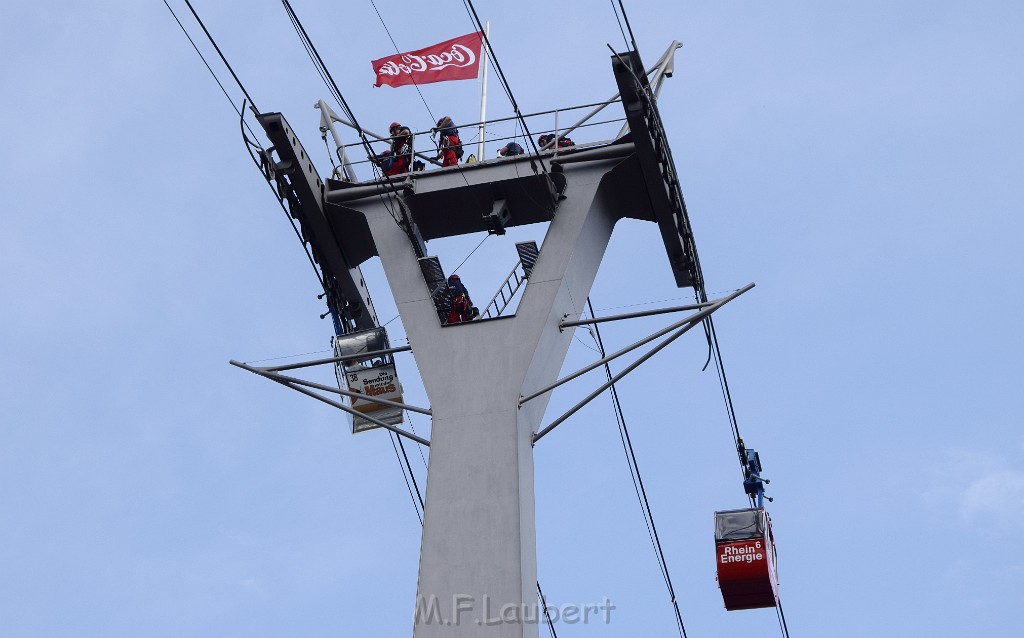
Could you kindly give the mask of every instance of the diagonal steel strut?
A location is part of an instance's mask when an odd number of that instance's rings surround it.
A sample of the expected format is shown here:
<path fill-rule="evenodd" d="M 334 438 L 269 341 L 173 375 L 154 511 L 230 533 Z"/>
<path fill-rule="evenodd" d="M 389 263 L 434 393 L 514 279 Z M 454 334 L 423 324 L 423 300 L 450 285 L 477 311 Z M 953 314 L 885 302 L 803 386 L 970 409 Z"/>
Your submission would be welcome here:
<path fill-rule="evenodd" d="M 523 402 L 548 391 L 620 356 L 675 329 L 677 331 L 632 363 L 547 426 L 537 432 L 532 439 L 534 444 L 584 406 L 682 335 L 700 323 L 712 313 L 740 295 L 753 288 L 755 284 L 751 283 L 732 294 L 713 303 L 694 314 L 646 338 L 592 364 L 523 400 Z"/>
<path fill-rule="evenodd" d="M 701 310 L 653 334 L 564 377 L 525 397 L 520 400 L 520 406 L 592 370 L 689 323 L 700 321 L 730 301 L 753 288 L 756 284 L 750 283 L 728 296 L 709 304 L 701 304 Z M 580 323 L 592 323 L 590 322 L 576 322 Z M 561 324 L 563 328 L 567 324 Z"/>
<path fill-rule="evenodd" d="M 326 391 L 336 392 L 340 394 L 351 395 L 356 393 L 350 393 L 319 384 L 289 377 L 253 367 L 238 361 L 232 360 L 228 363 L 269 379 L 341 410 L 349 414 L 363 418 L 375 424 L 423 445 L 429 447 L 431 442 L 418 436 L 357 411 L 342 403 L 324 397 L 302 386 L 307 385 Z M 377 399 L 363 395 L 356 395 L 360 398 L 373 402 L 429 414 L 429 410 L 382 399 Z"/>

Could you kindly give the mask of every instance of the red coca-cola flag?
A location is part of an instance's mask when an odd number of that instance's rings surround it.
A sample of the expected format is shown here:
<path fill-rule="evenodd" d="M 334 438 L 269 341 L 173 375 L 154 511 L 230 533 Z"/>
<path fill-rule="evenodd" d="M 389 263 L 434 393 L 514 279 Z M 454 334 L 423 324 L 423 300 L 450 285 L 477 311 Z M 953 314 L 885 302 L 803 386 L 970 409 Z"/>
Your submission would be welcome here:
<path fill-rule="evenodd" d="M 410 84 L 422 84 L 453 80 L 475 79 L 479 71 L 482 34 L 476 31 L 420 50 L 388 56 L 371 62 L 376 75 L 375 88 L 385 84 L 394 87 Z"/>

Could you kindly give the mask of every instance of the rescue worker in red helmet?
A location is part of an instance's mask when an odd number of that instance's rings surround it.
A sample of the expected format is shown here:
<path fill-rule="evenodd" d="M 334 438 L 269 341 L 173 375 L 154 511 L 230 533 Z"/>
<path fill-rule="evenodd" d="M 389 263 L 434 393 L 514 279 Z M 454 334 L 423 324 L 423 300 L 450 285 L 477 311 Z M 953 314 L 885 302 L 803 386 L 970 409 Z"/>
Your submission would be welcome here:
<path fill-rule="evenodd" d="M 444 116 L 438 120 L 434 131 L 440 133 L 440 138 L 438 142 L 438 155 L 433 159 L 442 159 L 442 167 L 453 166 L 457 164 L 463 153 L 461 142 L 458 134 L 458 130 L 450 116 Z"/>
<path fill-rule="evenodd" d="M 390 142 L 390 149 L 379 155 L 367 157 L 381 168 L 386 176 L 392 176 L 405 173 L 410 170 L 413 152 L 412 147 L 412 134 L 409 128 L 402 126 L 399 122 L 394 122 L 389 126 Z"/>
<path fill-rule="evenodd" d="M 575 146 L 575 143 L 568 137 L 563 135 L 558 137 L 556 143 L 555 139 L 556 137 L 554 133 L 548 133 L 540 136 L 537 141 L 540 150 L 542 151 L 551 149 L 555 147 L 559 149 Z"/>
<path fill-rule="evenodd" d="M 446 324 L 460 323 L 470 321 L 478 316 L 479 312 L 472 304 L 468 291 L 457 274 L 452 274 L 448 279 L 449 303 L 449 311 Z"/>

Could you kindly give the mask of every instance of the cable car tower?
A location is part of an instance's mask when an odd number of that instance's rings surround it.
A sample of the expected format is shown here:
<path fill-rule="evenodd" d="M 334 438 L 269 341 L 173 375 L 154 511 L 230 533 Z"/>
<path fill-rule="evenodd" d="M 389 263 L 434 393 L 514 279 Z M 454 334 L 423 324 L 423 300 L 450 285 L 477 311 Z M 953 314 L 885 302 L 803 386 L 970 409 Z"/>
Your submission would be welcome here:
<path fill-rule="evenodd" d="M 320 269 L 336 332 L 335 357 L 302 364 L 262 368 L 231 362 L 355 414 L 363 428 L 383 427 L 430 447 L 417 594 L 413 638 L 536 638 L 538 629 L 533 447 L 553 428 L 659 350 L 754 285 L 713 302 L 707 299 L 693 235 L 655 97 L 662 81 L 672 75 L 674 50 L 680 46 L 674 42 L 654 67 L 646 71 L 636 51 L 610 56 L 618 94 L 604 105 L 621 104 L 627 125 L 613 140 L 565 149 L 554 146 L 518 156 L 359 182 L 346 162 L 342 179 L 322 179 L 283 114 L 270 112 L 257 116 L 273 148 L 258 151 L 261 168 L 300 228 Z M 576 326 L 596 321 L 579 320 L 616 223 L 625 217 L 654 223 L 677 287 L 694 289 L 698 302 L 689 306 L 599 319 L 605 321 L 673 310 L 693 312 L 672 326 L 561 380 L 557 379 Z M 500 301 L 476 320 L 450 324 L 445 320 L 446 280 L 440 261 L 428 253 L 428 240 L 477 233 L 503 234 L 508 227 L 546 224 L 542 243 L 520 242 L 514 284 L 524 287 L 514 314 L 503 314 Z M 564 415 L 542 424 L 553 388 L 665 334 L 667 338 Z M 409 347 L 392 348 L 378 320 L 359 266 L 373 257 L 379 257 L 409 340 Z M 405 405 L 391 355 L 411 348 L 431 407 Z M 335 364 L 349 390 L 319 386 L 281 373 L 315 364 Z M 431 415 L 432 425 L 429 442 L 400 428 L 403 409 Z M 517 610 L 497 623 L 485 622 L 485 607 Z M 325 130 L 342 120 L 320 103 Z M 351 404 L 324 398 L 312 389 L 336 393 L 355 400 Z"/>

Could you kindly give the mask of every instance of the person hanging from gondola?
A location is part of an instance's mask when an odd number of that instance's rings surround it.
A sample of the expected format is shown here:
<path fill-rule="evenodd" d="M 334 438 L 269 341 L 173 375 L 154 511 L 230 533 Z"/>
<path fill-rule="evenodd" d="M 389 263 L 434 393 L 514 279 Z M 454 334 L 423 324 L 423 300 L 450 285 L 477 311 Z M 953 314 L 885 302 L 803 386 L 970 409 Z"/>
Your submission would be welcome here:
<path fill-rule="evenodd" d="M 380 155 L 372 156 L 368 158 L 380 167 L 388 177 L 409 172 L 412 161 L 412 134 L 409 128 L 403 126 L 397 122 L 393 122 L 389 128 L 391 146 L 389 150 Z"/>
<path fill-rule="evenodd" d="M 451 274 L 448 279 L 449 301 L 449 311 L 447 319 L 447 324 L 461 323 L 470 321 L 479 316 L 479 312 L 477 308 L 473 307 L 468 291 L 457 274 Z"/>
<path fill-rule="evenodd" d="M 459 137 L 458 130 L 450 116 L 444 116 L 438 120 L 435 131 L 441 134 L 438 143 L 438 155 L 433 159 L 442 159 L 442 167 L 458 165 L 458 161 L 462 158 L 464 151 Z"/>

